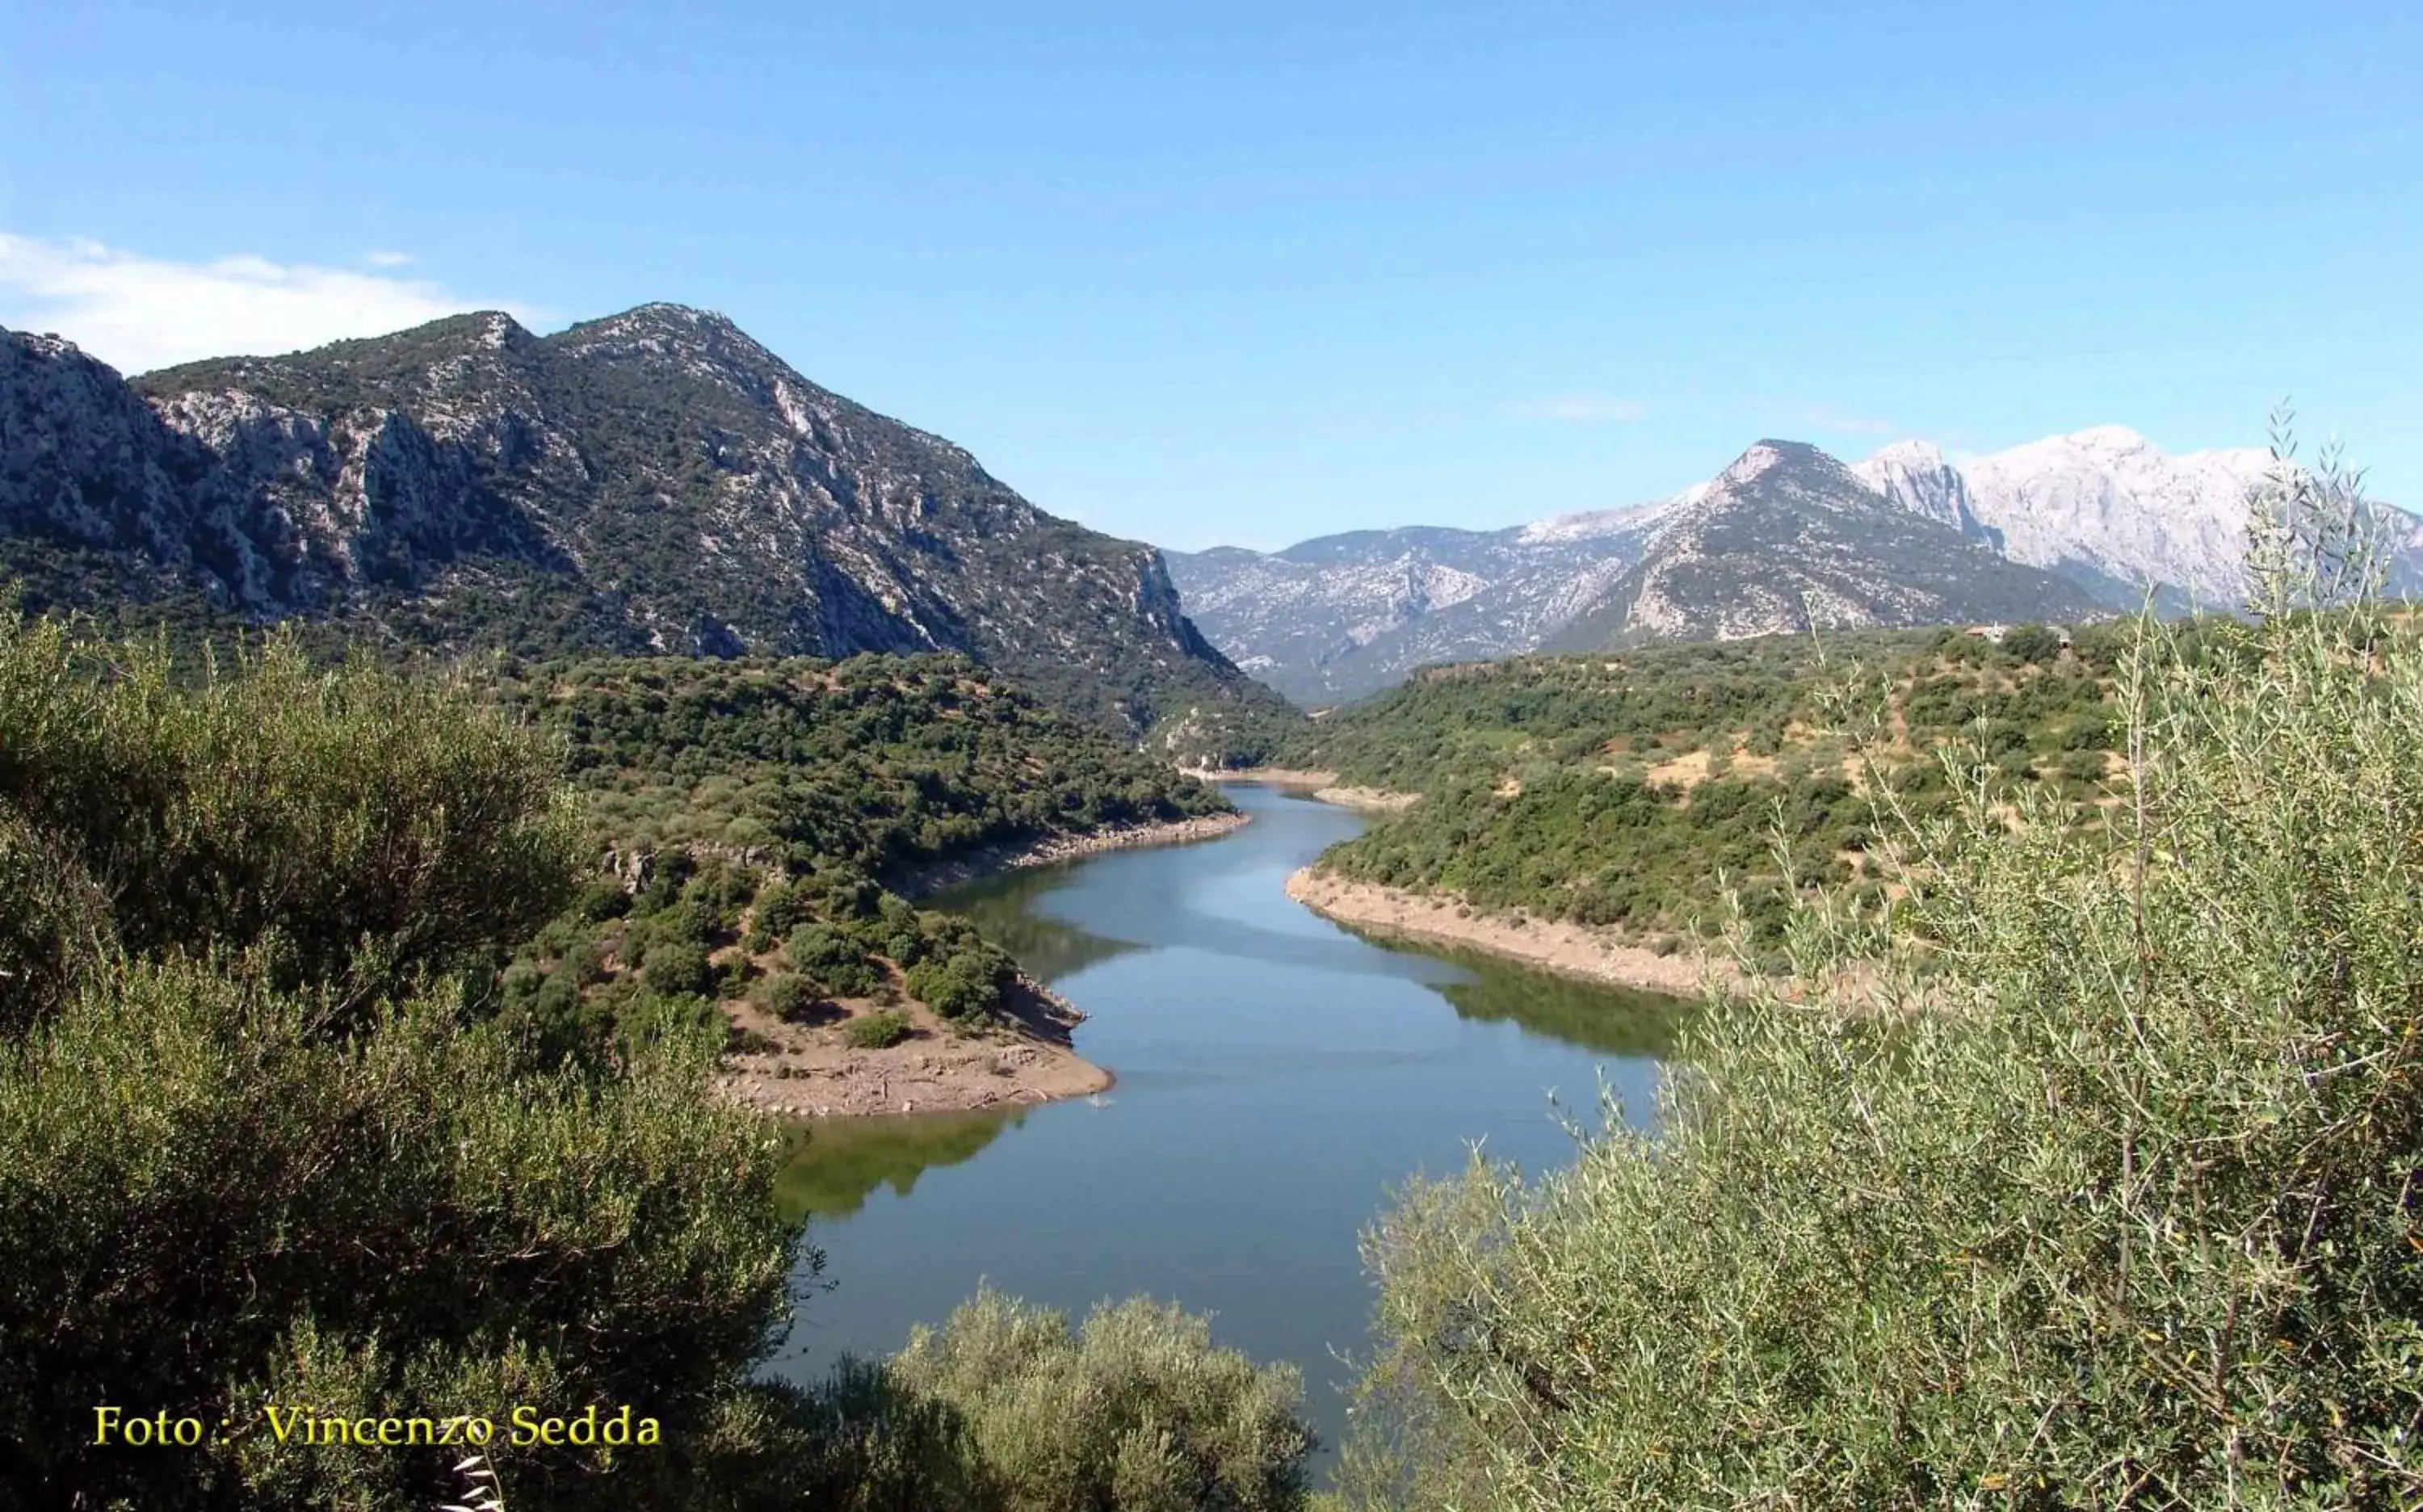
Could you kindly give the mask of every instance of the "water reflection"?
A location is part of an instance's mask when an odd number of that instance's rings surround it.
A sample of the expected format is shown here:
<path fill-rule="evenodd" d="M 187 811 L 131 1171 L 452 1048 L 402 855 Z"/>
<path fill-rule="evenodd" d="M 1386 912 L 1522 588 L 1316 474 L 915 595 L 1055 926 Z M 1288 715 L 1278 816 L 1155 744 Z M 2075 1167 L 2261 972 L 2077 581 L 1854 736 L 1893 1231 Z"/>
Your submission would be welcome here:
<path fill-rule="evenodd" d="M 1602 1054 L 1660 1059 L 1669 1057 L 1680 1031 L 1699 1007 L 1696 1000 L 1579 980 L 1519 967 L 1476 952 L 1434 948 L 1426 953 L 1465 968 L 1469 979 L 1437 984 L 1436 989 L 1465 1020 L 1510 1022 L 1528 1031 Z"/>
<path fill-rule="evenodd" d="M 950 891 L 927 904 L 967 918 L 990 939 L 1009 952 L 1028 973 L 1049 983 L 1142 947 L 1137 943 L 1110 938 L 1050 915 L 1037 905 L 1043 897 L 1065 883 L 1064 867 L 1026 868 Z"/>
<path fill-rule="evenodd" d="M 906 1118 L 834 1118 L 786 1125 L 784 1134 L 784 1164 L 776 1178 L 775 1200 L 785 1219 L 804 1217 L 837 1218 L 856 1213 L 879 1186 L 889 1186 L 896 1196 L 907 1197 L 924 1170 L 970 1160 L 1008 1127 L 1022 1122 L 1028 1109 L 929 1114 Z"/>
<path fill-rule="evenodd" d="M 808 1310 L 775 1367 L 796 1379 L 814 1378 L 844 1351 L 874 1356 L 898 1349 L 914 1323 L 943 1318 L 981 1282 L 1077 1314 L 1101 1298 L 1148 1293 L 1213 1315 L 1216 1338 L 1259 1359 L 1291 1361 L 1304 1371 L 1315 1423 L 1333 1442 L 1345 1431 L 1339 1352 L 1367 1349 L 1371 1299 L 1357 1240 L 1392 1191 L 1417 1173 L 1461 1170 L 1474 1143 L 1533 1172 L 1572 1159 L 1568 1118 L 1590 1119 L 1590 1092 L 1603 1085 L 1630 1118 L 1654 1108 L 1660 1056 L 1688 1007 L 1543 975 L 1493 958 L 1360 938 L 1289 899 L 1287 876 L 1364 824 L 1359 816 L 1279 793 L 1241 788 L 1233 794 L 1255 822 L 1218 840 L 1175 848 L 1122 851 L 988 882 L 932 899 L 967 915 L 1088 1012 L 1078 1049 L 1119 1077 L 1111 1096 L 1025 1110 L 813 1128 L 783 1183 L 791 1211 L 812 1210 L 833 1291 Z"/>

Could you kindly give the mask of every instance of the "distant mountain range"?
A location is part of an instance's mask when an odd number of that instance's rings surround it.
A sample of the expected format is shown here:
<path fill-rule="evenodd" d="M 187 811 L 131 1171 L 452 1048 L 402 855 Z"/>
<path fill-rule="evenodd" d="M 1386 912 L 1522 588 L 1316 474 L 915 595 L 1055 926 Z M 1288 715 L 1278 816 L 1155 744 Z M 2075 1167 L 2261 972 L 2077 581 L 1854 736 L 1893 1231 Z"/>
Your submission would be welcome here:
<path fill-rule="evenodd" d="M 1189 614 L 1241 667 L 1307 706 L 1351 700 L 1392 684 L 1418 665 L 1656 637 L 1729 638 L 1806 628 L 2039 619 L 2059 622 L 2141 606 L 2150 593 L 2161 608 L 2233 607 L 2241 597 L 2247 493 L 2273 466 L 2267 450 L 2240 449 L 2169 455 L 2125 427 L 2103 426 L 1955 463 L 1928 442 L 1900 441 L 1850 467 L 1802 442 L 1763 440 L 1714 478 L 1669 499 L 1621 510 L 1566 516 L 1493 532 L 1414 528 L 1320 537 L 1272 554 L 1227 548 L 1165 556 Z M 2423 568 L 2423 521 L 2390 511 L 2406 576 Z"/>
<path fill-rule="evenodd" d="M 491 645 L 537 653 L 816 654 L 948 649 L 969 652 L 1063 706 L 1135 737 L 1183 730 L 1187 756 L 1217 756 L 1228 726 L 1293 718 L 1269 691 L 1243 676 L 1187 621 L 1157 551 L 1049 516 L 985 471 L 966 451 L 814 385 L 720 315 L 653 304 L 539 338 L 500 313 L 480 313 L 282 358 L 214 359 L 127 379 L 59 339 L 0 330 L 0 578 L 15 578 L 35 605 L 170 605 L 264 621 L 300 615 L 339 621 L 385 642 L 451 650 Z"/>

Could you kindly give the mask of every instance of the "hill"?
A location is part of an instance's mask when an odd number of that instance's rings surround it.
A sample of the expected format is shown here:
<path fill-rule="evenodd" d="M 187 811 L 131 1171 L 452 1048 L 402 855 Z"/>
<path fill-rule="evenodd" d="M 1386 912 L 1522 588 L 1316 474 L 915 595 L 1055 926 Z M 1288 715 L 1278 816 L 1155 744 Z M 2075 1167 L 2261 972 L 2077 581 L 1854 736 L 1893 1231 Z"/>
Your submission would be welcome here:
<path fill-rule="evenodd" d="M 1039 845 L 1082 845 L 1235 821 L 1219 792 L 1028 696 L 964 657 L 929 654 L 847 659 L 604 660 L 495 668 L 488 697 L 560 737 L 594 848 L 610 869 L 522 948 L 498 983 L 504 1007 L 560 1055 L 593 1059 L 631 1025 L 668 1011 L 733 1025 L 726 1089 L 757 1106 L 791 1110 L 889 1111 L 1025 1091 L 1048 1096 L 1094 1090 L 1100 1074 L 1067 1053 L 1074 1012 L 1017 971 L 1008 956 L 962 919 L 916 907 L 906 896 L 936 867 Z"/>
<path fill-rule="evenodd" d="M 1218 760 L 1233 727 L 1252 731 L 1287 719 L 1281 703 L 1240 674 L 1185 619 L 1158 553 L 1047 515 L 990 474 L 966 451 L 813 384 L 720 315 L 653 304 L 541 338 L 494 311 L 279 358 L 214 359 L 149 374 L 131 383 L 60 340 L 0 331 L 0 569 L 24 581 L 31 606 L 337 621 L 351 634 L 399 647 L 552 654 L 803 655 L 959 650 L 1007 673 L 1055 704 L 1134 739 L 1182 727 L 1188 757 Z"/>
<path fill-rule="evenodd" d="M 2022 627 L 1999 644 L 1953 629 L 1885 629 L 1843 635 L 1639 645 L 1590 657 L 1535 657 L 1421 671 L 1402 686 L 1330 716 L 1287 756 L 1292 765 L 1336 771 L 1341 783 L 1422 794 L 1419 801 L 1323 855 L 1317 867 L 1338 878 L 1449 898 L 1478 912 L 1571 921 L 1665 951 L 1721 922 L 1721 876 L 1742 889 L 1756 944 L 1776 946 L 1786 897 L 1772 841 L 1780 822 L 1797 883 L 1877 887 L 1862 760 L 1822 705 L 1824 689 L 1858 669 L 1881 708 L 1885 739 L 1868 745 L 1903 807 L 1921 820 L 1952 805 L 1953 785 L 1935 752 L 1966 744 L 2007 799 L 2028 786 L 2092 800 L 2112 769 L 2110 678 L 2127 630 L 2119 624 L 2084 627 L 2070 646 L 2044 627 Z"/>

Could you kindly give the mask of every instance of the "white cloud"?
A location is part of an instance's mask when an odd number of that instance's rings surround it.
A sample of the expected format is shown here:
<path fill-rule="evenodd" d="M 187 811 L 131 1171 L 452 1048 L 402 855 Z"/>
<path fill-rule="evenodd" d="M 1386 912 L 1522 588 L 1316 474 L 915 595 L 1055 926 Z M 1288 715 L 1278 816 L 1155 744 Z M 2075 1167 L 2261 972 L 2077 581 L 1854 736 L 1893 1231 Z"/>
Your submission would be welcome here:
<path fill-rule="evenodd" d="M 1820 430 L 1842 434 L 1867 436 L 1888 436 L 1895 434 L 1899 428 L 1891 422 L 1850 415 L 1823 406 L 1813 406 L 1802 408 L 1796 417 L 1798 422 Z"/>
<path fill-rule="evenodd" d="M 214 356 L 282 354 L 342 339 L 383 334 L 471 309 L 499 307 L 497 302 L 467 299 L 429 280 L 233 255 L 204 263 L 181 263 L 140 256 L 83 239 L 47 240 L 0 233 L 0 326 L 58 334 L 128 374 Z"/>
<path fill-rule="evenodd" d="M 1632 422 L 1647 418 L 1648 406 L 1639 401 L 1607 394 L 1584 392 L 1560 395 L 1522 403 L 1513 406 L 1515 412 L 1531 417 L 1584 423 Z"/>
<path fill-rule="evenodd" d="M 415 261 L 413 254 L 393 249 L 373 249 L 365 254 L 364 260 L 372 265 L 384 268 L 404 266 Z"/>

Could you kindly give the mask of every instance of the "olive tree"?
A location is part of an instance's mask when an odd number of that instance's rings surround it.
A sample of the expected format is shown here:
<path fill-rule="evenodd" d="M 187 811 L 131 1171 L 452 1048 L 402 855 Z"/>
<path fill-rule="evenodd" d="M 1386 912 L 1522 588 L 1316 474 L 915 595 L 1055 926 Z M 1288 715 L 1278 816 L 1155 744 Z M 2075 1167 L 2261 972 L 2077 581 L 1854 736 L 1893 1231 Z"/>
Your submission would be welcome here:
<path fill-rule="evenodd" d="M 2333 457 L 2304 470 L 2282 462 L 2256 501 L 2250 617 L 2184 648 L 2161 625 L 2140 624 L 2119 670 L 2129 771 L 2102 804 L 2029 801 L 2011 824 L 1987 775 L 1954 764 L 1963 801 L 1941 824 L 1896 823 L 1890 788 L 1870 777 L 1901 865 L 1883 911 L 1859 915 L 1840 894 L 1801 906 L 1790 923 L 1791 986 L 1767 981 L 1698 1017 L 1647 1132 L 1609 1122 L 1567 1169 L 1532 1181 L 1479 1162 L 1460 1179 L 1415 1186 L 1369 1237 L 1382 1345 L 1362 1385 L 1345 1476 L 1353 1500 L 1415 1507 L 2412 1507 L 2423 1494 L 2423 637 L 2410 613 L 2381 604 L 2361 491 Z"/>

